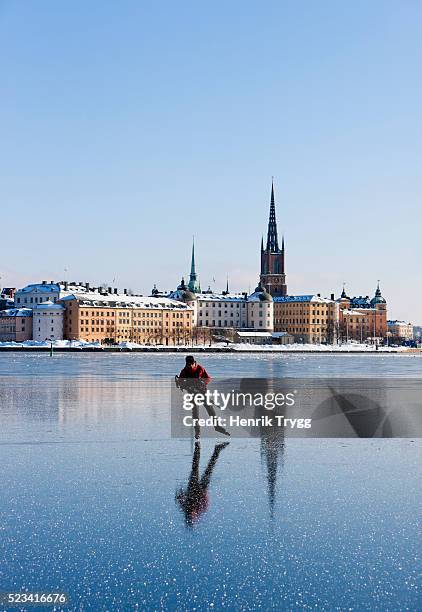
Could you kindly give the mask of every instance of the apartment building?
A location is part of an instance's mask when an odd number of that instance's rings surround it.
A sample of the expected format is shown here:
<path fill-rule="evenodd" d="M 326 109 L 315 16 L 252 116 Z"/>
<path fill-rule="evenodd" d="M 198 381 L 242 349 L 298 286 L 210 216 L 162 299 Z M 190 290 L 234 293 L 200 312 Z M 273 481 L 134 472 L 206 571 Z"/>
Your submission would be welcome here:
<path fill-rule="evenodd" d="M 210 290 L 199 293 L 194 293 L 189 290 L 183 280 L 175 291 L 169 294 L 169 298 L 186 303 L 191 307 L 194 313 L 194 320 L 197 328 L 208 328 L 214 330 L 235 329 L 239 330 L 254 329 L 261 331 L 273 331 L 273 299 L 260 284 L 256 288 L 252 294 L 242 293 L 232 293 L 228 291 L 220 293 L 215 293 Z"/>
<path fill-rule="evenodd" d="M 184 303 L 166 298 L 145 297 L 111 293 L 86 292 L 66 296 L 59 301 L 64 307 L 64 338 L 71 340 L 80 340 L 113 344 L 124 342 L 131 342 L 148 345 L 173 345 L 184 344 L 190 341 L 194 322 L 192 308 Z"/>
<path fill-rule="evenodd" d="M 387 323 L 387 330 L 388 335 L 391 339 L 401 341 L 405 340 L 406 341 L 414 339 L 414 329 L 412 324 L 404 321 L 396 320 L 388 320 Z"/>
<path fill-rule="evenodd" d="M 374 296 L 371 300 L 368 296 L 348 297 L 344 289 L 338 301 L 339 309 L 339 335 L 340 341 L 348 341 L 352 340 L 360 342 L 382 343 L 387 335 L 387 304 L 385 299 L 382 294 L 378 283 Z"/>
<path fill-rule="evenodd" d="M 339 310 L 337 302 L 332 299 L 327 299 L 320 296 L 312 295 L 286 296 L 274 296 L 274 332 L 286 332 L 293 337 L 295 342 L 317 344 L 322 343 L 333 344 L 337 339 L 339 316 Z"/>
<path fill-rule="evenodd" d="M 0 341 L 5 342 L 11 341 L 16 342 L 21 342 L 32 339 L 33 325 L 32 310 L 27 308 L 13 308 L 0 311 Z"/>

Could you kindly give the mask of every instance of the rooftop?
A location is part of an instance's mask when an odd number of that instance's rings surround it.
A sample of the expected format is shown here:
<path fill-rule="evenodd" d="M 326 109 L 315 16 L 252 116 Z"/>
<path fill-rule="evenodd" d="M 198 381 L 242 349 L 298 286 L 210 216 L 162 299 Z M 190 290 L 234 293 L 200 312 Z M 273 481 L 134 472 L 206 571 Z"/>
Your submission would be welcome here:
<path fill-rule="evenodd" d="M 59 303 L 55 303 L 49 300 L 44 301 L 46 302 L 42 302 L 34 306 L 34 310 L 63 310 L 63 306 Z"/>
<path fill-rule="evenodd" d="M 245 294 L 239 293 L 228 293 L 230 294 L 224 293 L 219 294 L 213 293 L 200 293 L 196 295 L 197 299 L 203 301 L 207 301 L 237 302 L 246 301 L 247 297 Z"/>
<path fill-rule="evenodd" d="M 272 337 L 272 333 L 268 332 L 252 331 L 238 331 L 236 332 L 239 337 L 253 337 L 270 338 Z"/>
<path fill-rule="evenodd" d="M 311 302 L 324 303 L 332 303 L 333 301 L 329 299 L 320 297 L 320 296 L 313 294 L 308 295 L 286 296 L 282 296 L 274 297 L 273 300 L 276 303 L 298 303 L 296 302 L 303 303 Z"/>
<path fill-rule="evenodd" d="M 8 309 L 1 311 L 0 312 L 0 317 L 32 317 L 33 313 L 32 309 L 26 308 L 10 308 L 12 309 Z"/>
<path fill-rule="evenodd" d="M 103 294 L 96 292 L 86 292 L 82 294 L 71 294 L 61 298 L 60 302 L 66 302 L 76 300 L 83 305 L 90 306 L 107 307 L 130 308 L 146 308 L 169 309 L 189 310 L 192 308 L 181 302 L 162 297 L 152 297 L 132 296 L 124 294 Z"/>

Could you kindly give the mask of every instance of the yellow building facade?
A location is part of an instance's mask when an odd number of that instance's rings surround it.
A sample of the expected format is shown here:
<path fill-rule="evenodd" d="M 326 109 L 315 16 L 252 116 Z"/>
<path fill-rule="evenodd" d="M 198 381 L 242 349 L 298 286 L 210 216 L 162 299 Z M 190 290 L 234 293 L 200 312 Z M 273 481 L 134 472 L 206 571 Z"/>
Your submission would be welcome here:
<path fill-rule="evenodd" d="M 144 345 L 176 345 L 189 343 L 192 337 L 193 319 L 193 309 L 185 304 L 165 298 L 142 297 L 125 295 L 91 293 L 79 294 L 64 297 L 60 302 L 65 307 L 64 322 L 64 338 L 71 340 L 81 340 L 89 342 L 98 342 L 106 344 L 117 344 L 123 342 L 131 342 Z"/>
<path fill-rule="evenodd" d="M 332 344 L 337 341 L 339 316 L 339 309 L 336 301 L 322 298 L 318 295 L 301 295 L 299 296 L 286 296 L 274 297 L 274 332 L 280 332 L 285 331 L 294 337 L 294 341 L 298 343 L 324 344 Z"/>

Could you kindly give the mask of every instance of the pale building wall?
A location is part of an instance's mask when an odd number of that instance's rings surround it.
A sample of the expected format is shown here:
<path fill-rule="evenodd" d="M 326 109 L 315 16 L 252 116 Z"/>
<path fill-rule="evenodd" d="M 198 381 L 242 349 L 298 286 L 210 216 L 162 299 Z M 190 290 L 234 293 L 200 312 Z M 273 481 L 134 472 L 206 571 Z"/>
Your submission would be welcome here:
<path fill-rule="evenodd" d="M 33 339 L 38 341 L 55 340 L 59 340 L 63 339 L 64 309 L 60 304 L 55 304 L 50 301 L 47 301 L 36 306 L 33 310 Z"/>
<path fill-rule="evenodd" d="M 398 338 L 405 340 L 413 340 L 413 326 L 411 323 L 407 323 L 403 321 L 389 321 L 387 327 L 389 335 L 393 337 Z"/>
<path fill-rule="evenodd" d="M 245 329 L 257 329 L 261 331 L 271 331 L 273 328 L 273 301 L 269 302 L 261 301 L 257 298 L 246 297 L 243 295 L 225 295 L 221 294 L 209 295 L 199 295 L 197 297 L 197 305 L 196 324 L 198 327 L 236 329 L 240 330 Z"/>

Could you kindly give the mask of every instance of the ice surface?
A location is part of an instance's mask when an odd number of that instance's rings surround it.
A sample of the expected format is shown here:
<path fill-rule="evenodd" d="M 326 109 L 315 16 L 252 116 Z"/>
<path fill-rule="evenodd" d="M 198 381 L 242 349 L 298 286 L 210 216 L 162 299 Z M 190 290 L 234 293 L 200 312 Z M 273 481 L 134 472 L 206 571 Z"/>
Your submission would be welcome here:
<path fill-rule="evenodd" d="M 236 439 L 217 451 L 213 440 L 203 440 L 199 452 L 190 440 L 169 439 L 170 379 L 183 365 L 184 355 L 157 353 L 58 353 L 52 358 L 44 353 L 0 353 L 0 474 L 3 490 L 0 520 L 1 590 L 64 590 L 71 596 L 71 610 L 348 610 L 420 610 L 420 473 L 422 446 L 419 440 L 304 440 L 275 438 L 262 435 L 261 439 Z M 363 372 L 373 376 L 422 376 L 421 356 L 391 355 L 238 354 L 203 354 L 198 358 L 213 376 L 352 376 Z M 204 496 L 189 498 L 189 482 L 195 482 L 196 460 L 200 479 L 209 466 L 210 478 Z"/>

